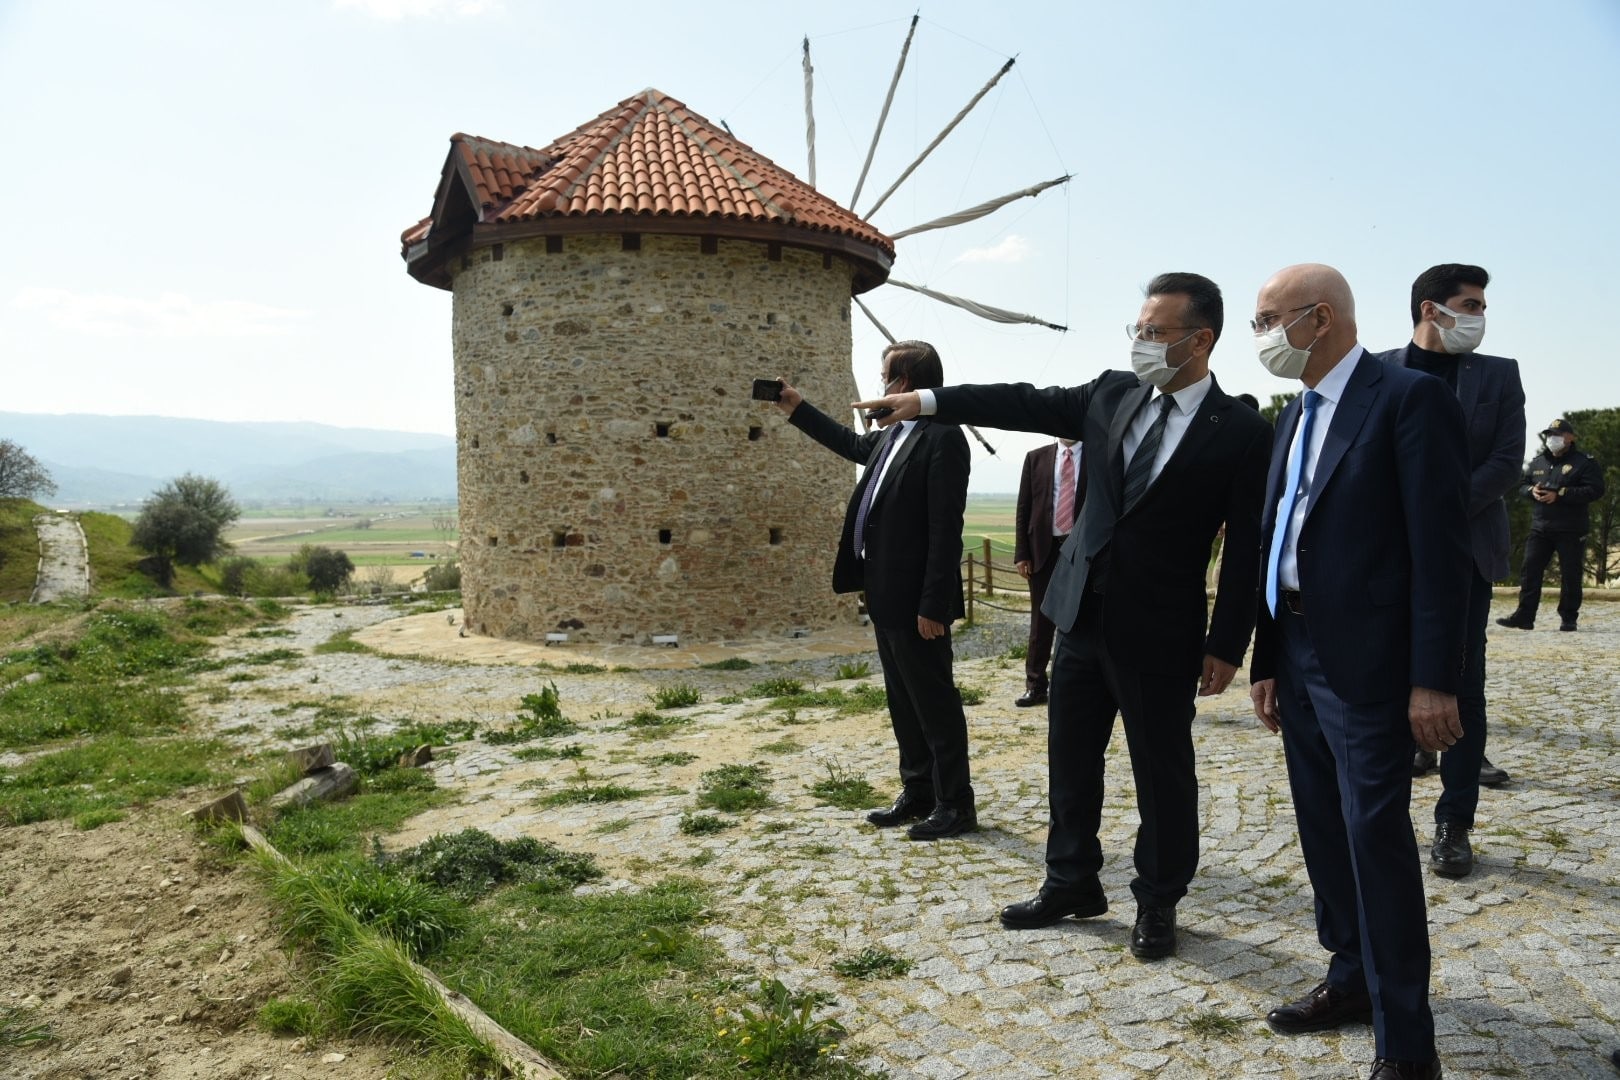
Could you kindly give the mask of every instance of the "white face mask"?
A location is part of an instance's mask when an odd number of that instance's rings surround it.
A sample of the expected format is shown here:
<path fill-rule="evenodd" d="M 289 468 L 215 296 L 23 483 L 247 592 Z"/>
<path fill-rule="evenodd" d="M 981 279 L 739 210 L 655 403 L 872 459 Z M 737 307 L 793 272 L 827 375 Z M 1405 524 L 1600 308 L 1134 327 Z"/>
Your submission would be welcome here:
<path fill-rule="evenodd" d="M 1289 343 L 1286 332 L 1312 313 L 1317 305 L 1313 305 L 1294 320 L 1286 325 L 1279 323 L 1268 330 L 1254 335 L 1255 344 L 1260 361 L 1272 374 L 1285 379 L 1298 379 L 1304 371 L 1310 356 L 1310 349 L 1300 349 Z"/>
<path fill-rule="evenodd" d="M 1482 342 L 1485 331 L 1485 316 L 1464 314 L 1457 313 L 1436 302 L 1434 306 L 1440 312 L 1455 319 L 1455 326 L 1448 328 L 1435 323 L 1444 351 L 1450 354 L 1459 354 L 1474 351 Z"/>
<path fill-rule="evenodd" d="M 1161 390 L 1174 379 L 1179 369 L 1168 364 L 1166 358 L 1169 349 L 1191 339 L 1197 331 L 1172 344 L 1136 339 L 1131 342 L 1131 366 L 1140 383 L 1152 386 Z"/>
<path fill-rule="evenodd" d="M 1550 436 L 1546 438 L 1546 445 L 1549 451 L 1555 454 L 1561 453 L 1565 449 L 1568 444 L 1566 438 L 1562 436 Z"/>

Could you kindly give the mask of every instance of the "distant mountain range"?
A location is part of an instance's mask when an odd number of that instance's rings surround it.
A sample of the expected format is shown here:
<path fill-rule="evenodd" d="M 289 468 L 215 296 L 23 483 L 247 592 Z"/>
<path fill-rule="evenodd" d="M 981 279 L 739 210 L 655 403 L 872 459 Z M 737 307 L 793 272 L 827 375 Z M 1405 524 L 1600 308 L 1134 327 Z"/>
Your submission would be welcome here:
<path fill-rule="evenodd" d="M 454 439 L 442 435 L 288 422 L 224 422 L 162 417 L 0 412 L 0 436 L 19 443 L 49 470 L 59 490 L 43 502 L 60 507 L 108 507 L 140 503 L 165 482 L 187 472 L 208 476 L 225 484 L 239 503 L 354 502 L 406 502 L 456 499 L 456 455 Z"/>

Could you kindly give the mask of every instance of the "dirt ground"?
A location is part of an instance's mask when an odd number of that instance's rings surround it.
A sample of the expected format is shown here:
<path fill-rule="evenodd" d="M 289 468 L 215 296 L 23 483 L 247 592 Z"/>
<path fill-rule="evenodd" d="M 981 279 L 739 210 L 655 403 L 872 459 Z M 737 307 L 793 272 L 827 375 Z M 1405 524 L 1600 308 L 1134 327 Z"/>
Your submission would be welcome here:
<path fill-rule="evenodd" d="M 295 992 L 296 980 L 248 869 L 220 857 L 179 824 L 179 804 L 161 804 L 87 832 L 60 821 L 0 830 L 0 1006 L 29 1008 L 32 1019 L 48 1023 L 55 1041 L 32 1047 L 0 1047 L 0 1077 L 63 1080 L 151 1077 L 215 1079 L 382 1077 L 389 1071 L 390 1057 L 377 1047 L 339 1039 L 315 1046 L 262 1031 L 253 1020 L 266 998 Z"/>

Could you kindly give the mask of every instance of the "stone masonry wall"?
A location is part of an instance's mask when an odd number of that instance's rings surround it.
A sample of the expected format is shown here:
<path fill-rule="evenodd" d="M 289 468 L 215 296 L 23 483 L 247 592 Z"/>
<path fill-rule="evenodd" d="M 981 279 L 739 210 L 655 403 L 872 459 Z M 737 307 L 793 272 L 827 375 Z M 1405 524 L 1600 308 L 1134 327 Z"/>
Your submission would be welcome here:
<path fill-rule="evenodd" d="M 854 619 L 854 600 L 831 593 L 831 567 L 856 468 L 797 432 L 774 407 L 750 401 L 751 379 L 784 375 L 829 414 L 848 420 L 856 386 L 850 370 L 850 265 L 791 247 L 772 262 L 763 243 L 720 240 L 714 254 L 702 254 L 698 237 L 643 236 L 635 251 L 616 234 L 565 238 L 561 251 L 548 252 L 545 237 L 475 250 L 453 277 L 453 333 L 465 625 L 477 633 L 531 641 L 560 628 L 578 640 L 647 642 L 652 634 L 677 633 L 685 640 L 721 640 L 777 634 Z"/>

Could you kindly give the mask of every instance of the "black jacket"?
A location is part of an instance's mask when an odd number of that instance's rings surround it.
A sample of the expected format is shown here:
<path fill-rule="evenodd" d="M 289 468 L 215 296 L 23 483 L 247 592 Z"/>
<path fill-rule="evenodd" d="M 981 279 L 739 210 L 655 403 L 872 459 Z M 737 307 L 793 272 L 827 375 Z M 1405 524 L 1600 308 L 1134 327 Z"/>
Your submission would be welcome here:
<path fill-rule="evenodd" d="M 1134 506 L 1123 512 L 1122 443 L 1130 421 L 1152 392 L 1131 373 L 1111 371 L 1082 386 L 1038 389 L 1028 384 L 970 385 L 935 390 L 937 419 L 1080 439 L 1088 490 L 1077 523 L 1058 555 L 1042 611 L 1064 632 L 1072 633 L 1094 561 L 1107 549 L 1109 561 L 1102 619 L 1107 647 L 1141 671 L 1197 677 L 1205 653 L 1239 666 L 1247 649 L 1256 614 L 1260 515 L 1272 430 L 1260 415 L 1212 384 L 1193 421 L 1157 479 Z M 1228 532 L 1213 615 L 1208 610 L 1205 581 L 1214 539 L 1223 523 Z"/>
<path fill-rule="evenodd" d="M 1605 495 L 1605 483 L 1601 466 L 1591 457 L 1574 448 L 1569 448 L 1563 455 L 1556 457 L 1544 450 L 1526 466 L 1520 487 L 1521 496 L 1532 499 L 1531 490 L 1538 486 L 1557 491 L 1559 498 L 1551 504 L 1533 501 L 1532 530 L 1546 533 L 1585 534 L 1589 528 L 1589 504 Z"/>
<path fill-rule="evenodd" d="M 855 544 L 854 523 L 865 487 L 874 479 L 869 469 L 857 482 L 848 506 L 835 561 L 833 587 L 839 593 L 865 590 L 868 611 L 875 626 L 890 630 L 915 629 L 918 615 L 948 625 L 965 614 L 961 573 L 963 519 L 971 457 L 961 428 L 921 418 L 895 454 L 868 512 L 865 560 L 860 557 Z M 789 422 L 834 452 L 864 467 L 890 432 L 877 428 L 861 436 L 804 402 L 789 417 Z"/>

